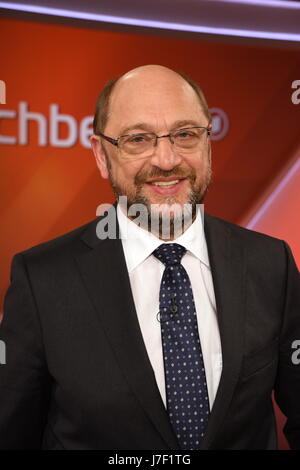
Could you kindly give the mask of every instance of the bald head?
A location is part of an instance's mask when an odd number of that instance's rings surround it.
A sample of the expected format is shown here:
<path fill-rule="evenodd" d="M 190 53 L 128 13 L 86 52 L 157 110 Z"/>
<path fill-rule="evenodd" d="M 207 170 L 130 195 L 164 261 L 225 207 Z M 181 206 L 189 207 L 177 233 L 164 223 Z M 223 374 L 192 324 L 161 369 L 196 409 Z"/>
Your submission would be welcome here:
<path fill-rule="evenodd" d="M 177 72 L 176 72 L 169 68 L 161 65 L 155 64 L 147 64 L 149 65 L 145 65 L 137 67 L 127 72 L 120 77 L 120 79 L 125 79 L 129 77 L 145 73 L 155 73 L 169 74 L 174 75 L 172 74 L 178 75 Z"/>
<path fill-rule="evenodd" d="M 145 80 L 150 82 L 154 85 L 160 82 L 160 80 L 176 80 L 182 81 L 183 79 L 178 73 L 164 66 L 160 65 L 143 65 L 145 66 L 140 66 L 129 71 L 120 77 L 118 81 L 118 85 L 122 85 L 122 83 L 130 82 L 135 83 L 144 82 Z"/>
<path fill-rule="evenodd" d="M 202 91 L 196 83 L 189 77 L 182 73 L 178 73 L 164 66 L 158 65 L 145 65 L 133 69 L 121 76 L 110 81 L 103 90 L 98 98 L 94 120 L 94 132 L 97 134 L 104 131 L 111 117 L 116 113 L 126 113 L 130 107 L 141 106 L 145 113 L 147 110 L 157 114 L 164 104 L 169 106 L 171 101 L 180 97 L 181 101 L 185 100 L 194 106 L 198 106 L 206 119 L 206 124 L 211 121 L 211 118 L 205 98 Z"/>

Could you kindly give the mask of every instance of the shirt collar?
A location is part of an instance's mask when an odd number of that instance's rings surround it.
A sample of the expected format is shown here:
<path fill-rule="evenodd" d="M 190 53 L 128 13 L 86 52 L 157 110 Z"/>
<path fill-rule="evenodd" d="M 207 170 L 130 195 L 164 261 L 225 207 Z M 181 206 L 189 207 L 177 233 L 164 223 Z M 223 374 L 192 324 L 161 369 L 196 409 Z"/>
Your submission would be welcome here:
<path fill-rule="evenodd" d="M 179 243 L 202 262 L 209 267 L 209 261 L 207 248 L 204 231 L 203 220 L 203 211 L 198 209 L 196 219 L 185 232 L 173 241 L 168 241 L 164 242 L 154 235 L 146 230 L 140 227 L 126 216 L 118 203 L 117 208 L 117 214 L 120 232 L 121 237 L 128 270 L 130 273 L 147 258 L 151 255 L 154 250 L 163 243 Z"/>

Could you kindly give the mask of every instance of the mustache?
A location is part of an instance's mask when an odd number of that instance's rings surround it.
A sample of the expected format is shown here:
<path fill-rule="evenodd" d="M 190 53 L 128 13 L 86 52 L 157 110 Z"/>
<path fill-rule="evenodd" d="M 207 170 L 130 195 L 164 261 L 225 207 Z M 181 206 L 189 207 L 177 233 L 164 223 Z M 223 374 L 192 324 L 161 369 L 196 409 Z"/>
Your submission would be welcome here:
<path fill-rule="evenodd" d="M 165 178 L 169 177 L 174 176 L 182 178 L 186 178 L 190 179 L 193 183 L 196 179 L 196 173 L 194 170 L 190 170 L 187 174 L 187 171 L 183 169 L 178 167 L 179 168 L 174 168 L 171 170 L 163 170 L 159 168 L 155 168 L 151 171 L 146 173 L 147 172 L 142 172 L 137 174 L 134 179 L 135 186 L 139 186 L 144 183 L 150 179 L 158 178 L 161 177 L 165 177 Z"/>

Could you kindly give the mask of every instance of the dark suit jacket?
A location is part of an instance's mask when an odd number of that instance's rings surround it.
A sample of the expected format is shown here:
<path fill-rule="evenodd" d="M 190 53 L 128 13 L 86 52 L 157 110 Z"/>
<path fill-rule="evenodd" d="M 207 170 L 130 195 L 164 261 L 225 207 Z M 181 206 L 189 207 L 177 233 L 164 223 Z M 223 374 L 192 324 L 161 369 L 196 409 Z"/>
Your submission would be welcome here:
<path fill-rule="evenodd" d="M 167 450 L 179 448 L 160 395 L 143 341 L 136 314 L 121 239 L 99 240 L 96 236 L 96 226 L 98 219 L 68 234 L 14 256 L 12 271 L 12 283 L 6 296 L 4 317 L 0 330 L 0 339 L 6 342 L 8 364 L 0 366 L 0 447 L 4 449 L 16 448 L 136 450 Z M 300 366 L 292 363 L 292 342 L 300 338 L 299 274 L 289 248 L 285 242 L 242 228 L 206 214 L 204 223 L 215 291 L 223 357 L 223 371 L 206 433 L 201 445 L 201 449 L 274 449 L 277 445 L 275 422 L 271 396 L 274 388 L 277 402 L 288 419 L 285 431 L 291 446 L 300 449 Z"/>

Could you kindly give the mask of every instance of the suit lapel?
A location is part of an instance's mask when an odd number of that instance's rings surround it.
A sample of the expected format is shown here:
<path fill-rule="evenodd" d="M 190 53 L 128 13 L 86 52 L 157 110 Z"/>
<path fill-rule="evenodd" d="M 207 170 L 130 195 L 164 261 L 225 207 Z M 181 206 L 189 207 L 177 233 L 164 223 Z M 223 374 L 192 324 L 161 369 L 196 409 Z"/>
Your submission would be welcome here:
<path fill-rule="evenodd" d="M 245 265 L 243 248 L 234 234 L 229 225 L 220 220 L 206 214 L 204 225 L 215 293 L 218 319 L 220 332 L 223 362 L 223 367 L 219 386 L 205 435 L 201 445 L 202 450 L 213 447 L 214 439 L 221 427 L 231 401 L 234 390 L 237 382 L 242 360 L 242 353 L 244 325 Z"/>
<path fill-rule="evenodd" d="M 84 240 L 92 249 L 77 257 L 77 262 L 90 297 L 97 313 L 100 322 L 105 331 L 121 370 L 140 404 L 168 446 L 172 449 L 179 449 L 176 437 L 171 426 L 157 386 L 153 370 L 146 351 L 136 313 L 127 269 L 121 241 L 120 239 L 113 239 L 99 240 L 96 236 L 96 224 L 93 224 L 84 235 Z"/>

